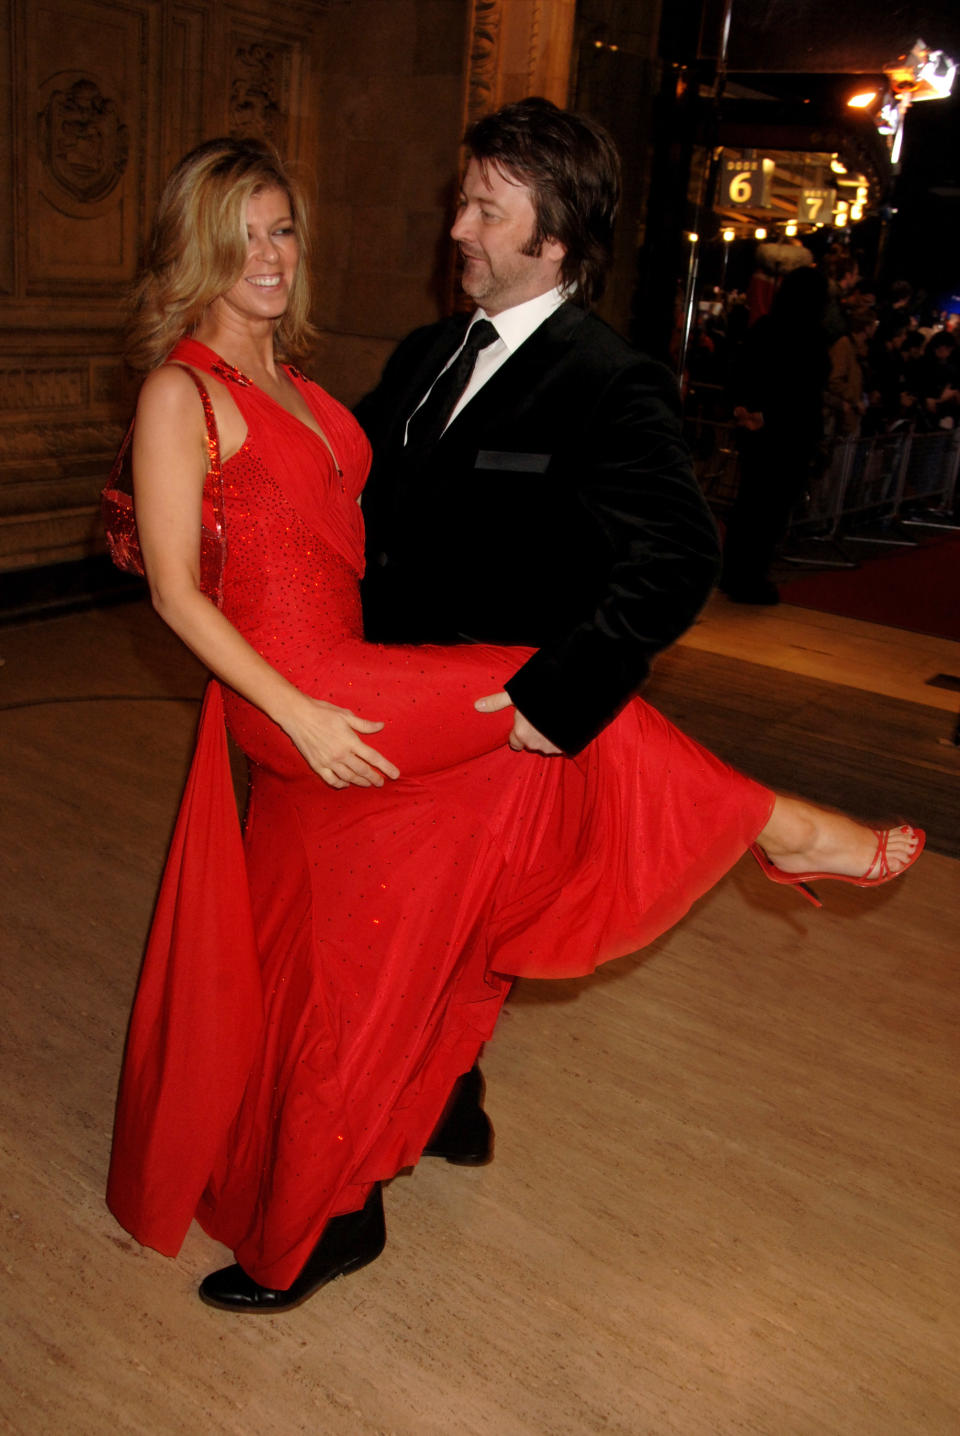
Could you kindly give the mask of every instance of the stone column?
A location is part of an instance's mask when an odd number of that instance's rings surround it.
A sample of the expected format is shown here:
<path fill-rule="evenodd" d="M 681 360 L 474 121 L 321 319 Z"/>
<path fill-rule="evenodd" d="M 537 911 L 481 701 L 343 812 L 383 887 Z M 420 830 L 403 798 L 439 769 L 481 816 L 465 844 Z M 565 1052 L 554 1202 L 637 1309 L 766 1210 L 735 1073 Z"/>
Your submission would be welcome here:
<path fill-rule="evenodd" d="M 468 48 L 468 67 L 464 115 L 465 125 L 500 105 L 536 93 L 563 107 L 568 101 L 573 44 L 576 0 L 471 0 Z"/>

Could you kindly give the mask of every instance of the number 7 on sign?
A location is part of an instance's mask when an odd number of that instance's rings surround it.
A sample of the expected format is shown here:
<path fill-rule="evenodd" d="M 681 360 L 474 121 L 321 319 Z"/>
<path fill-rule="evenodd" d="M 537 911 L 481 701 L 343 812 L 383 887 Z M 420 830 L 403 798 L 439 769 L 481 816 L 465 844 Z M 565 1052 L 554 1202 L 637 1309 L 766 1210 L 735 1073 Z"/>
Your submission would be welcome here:
<path fill-rule="evenodd" d="M 815 223 L 824 223 L 832 215 L 835 193 L 834 189 L 820 188 L 803 190 L 798 200 L 797 218 L 800 222 Z"/>

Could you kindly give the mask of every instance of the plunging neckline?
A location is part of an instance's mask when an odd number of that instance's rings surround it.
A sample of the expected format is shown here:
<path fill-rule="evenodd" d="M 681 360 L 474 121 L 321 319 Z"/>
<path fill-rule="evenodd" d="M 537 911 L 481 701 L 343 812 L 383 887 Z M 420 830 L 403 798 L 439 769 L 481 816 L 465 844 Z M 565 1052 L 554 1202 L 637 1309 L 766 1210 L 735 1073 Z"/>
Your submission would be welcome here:
<path fill-rule="evenodd" d="M 246 425 L 245 441 L 224 465 L 231 484 L 243 485 L 246 466 L 253 460 L 259 471 L 265 471 L 288 503 L 314 534 L 321 535 L 359 575 L 363 568 L 363 532 L 358 497 L 369 466 L 370 452 L 366 438 L 340 403 L 290 365 L 285 366 L 324 437 L 251 380 L 250 376 L 223 360 L 211 347 L 186 336 L 172 351 L 169 359 L 195 368 L 201 374 L 223 383 Z"/>
<path fill-rule="evenodd" d="M 323 444 L 332 462 L 338 478 L 343 479 L 343 470 L 333 446 L 319 425 L 315 428 L 289 409 L 236 366 L 231 364 L 205 343 L 192 337 L 192 342 L 205 350 L 211 357 L 210 371 L 221 380 L 252 388 L 276 408 L 299 425 Z M 306 377 L 297 367 L 281 361 L 281 366 L 287 374 L 315 422 L 316 418 L 305 394 L 297 382 L 307 383 Z M 248 431 L 241 448 L 246 444 L 249 438 L 249 424 Z"/>

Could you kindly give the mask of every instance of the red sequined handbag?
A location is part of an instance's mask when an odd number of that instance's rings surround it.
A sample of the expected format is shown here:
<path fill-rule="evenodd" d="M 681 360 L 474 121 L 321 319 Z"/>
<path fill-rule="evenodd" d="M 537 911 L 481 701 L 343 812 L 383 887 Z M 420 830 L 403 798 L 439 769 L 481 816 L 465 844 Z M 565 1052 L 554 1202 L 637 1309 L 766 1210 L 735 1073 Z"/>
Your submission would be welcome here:
<path fill-rule="evenodd" d="M 219 605 L 222 599 L 223 570 L 226 551 L 221 464 L 218 434 L 212 403 L 206 388 L 196 373 L 185 365 L 178 365 L 188 373 L 198 389 L 205 415 L 209 461 L 208 471 L 204 482 L 200 555 L 200 580 L 203 593 Z M 146 576 L 136 523 L 130 450 L 134 426 L 131 422 L 101 495 L 101 508 L 108 550 L 115 565 L 124 571 Z"/>

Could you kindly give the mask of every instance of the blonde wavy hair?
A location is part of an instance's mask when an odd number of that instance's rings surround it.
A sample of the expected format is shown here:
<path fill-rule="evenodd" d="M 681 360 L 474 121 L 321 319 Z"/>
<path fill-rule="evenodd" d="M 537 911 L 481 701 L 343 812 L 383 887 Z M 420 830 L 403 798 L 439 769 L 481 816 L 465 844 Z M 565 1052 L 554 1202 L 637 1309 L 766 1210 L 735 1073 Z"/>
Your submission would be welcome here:
<path fill-rule="evenodd" d="M 246 208 L 250 197 L 264 189 L 278 187 L 288 195 L 300 257 L 286 312 L 276 327 L 275 342 L 280 359 L 303 358 L 316 334 L 309 318 L 311 305 L 309 274 L 307 208 L 302 189 L 273 146 L 260 139 L 217 138 L 199 145 L 180 161 L 167 182 L 158 206 L 143 268 L 133 291 L 126 331 L 125 356 L 134 369 L 149 370 L 161 364 L 179 338 L 194 332 L 209 304 L 232 287 L 242 273 L 247 257 Z"/>

